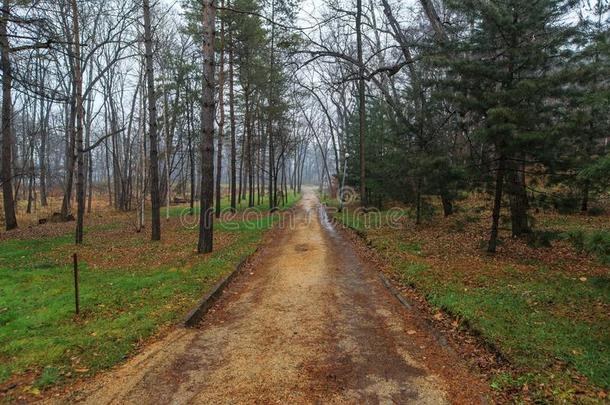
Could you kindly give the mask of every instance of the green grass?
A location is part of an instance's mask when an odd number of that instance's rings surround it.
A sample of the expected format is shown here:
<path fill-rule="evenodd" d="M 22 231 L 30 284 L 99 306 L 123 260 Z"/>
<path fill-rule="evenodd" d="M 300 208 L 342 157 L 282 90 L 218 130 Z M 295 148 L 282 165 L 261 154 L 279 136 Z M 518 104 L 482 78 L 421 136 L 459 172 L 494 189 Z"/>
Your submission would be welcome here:
<path fill-rule="evenodd" d="M 78 375 L 86 375 L 110 367 L 128 356 L 138 344 L 164 326 L 177 323 L 203 294 L 223 275 L 231 271 L 242 257 L 253 252 L 265 231 L 274 223 L 276 217 L 264 217 L 255 224 L 240 220 L 216 228 L 217 234 L 229 233 L 233 235 L 229 244 L 190 264 L 176 263 L 170 267 L 138 268 L 131 270 L 107 268 L 91 270 L 85 262 L 80 263 L 81 316 L 74 316 L 73 276 L 71 266 L 57 264 L 50 250 L 72 243 L 72 235 L 31 240 L 10 240 L 0 243 L 0 384 L 16 374 L 32 371 L 38 374 L 34 386 L 41 388 Z M 291 198 L 290 205 L 299 200 L 297 196 Z M 192 229 L 186 232 L 198 232 Z"/>
<path fill-rule="evenodd" d="M 425 241 L 414 242 L 404 235 L 413 231 L 385 228 L 381 231 L 368 231 L 362 228 L 362 222 L 339 215 L 335 217 L 353 227 L 371 243 L 390 263 L 404 284 L 414 287 L 424 295 L 431 304 L 455 316 L 466 326 L 479 334 L 522 372 L 511 376 L 496 376 L 491 386 L 499 389 L 526 384 L 543 384 L 553 387 L 555 398 L 571 398 L 570 368 L 587 377 L 591 384 L 602 389 L 610 389 L 610 338 L 607 309 L 610 305 L 610 276 L 593 276 L 581 279 L 566 272 L 552 270 L 533 260 L 531 266 L 533 271 L 526 276 L 510 265 L 490 273 L 488 268 L 473 268 L 453 273 L 450 267 L 442 271 L 427 263 L 421 252 L 426 249 Z M 605 234 L 592 239 L 591 245 L 600 246 L 596 253 L 601 256 L 607 252 Z M 568 366 L 562 371 L 557 371 L 557 364 Z"/>

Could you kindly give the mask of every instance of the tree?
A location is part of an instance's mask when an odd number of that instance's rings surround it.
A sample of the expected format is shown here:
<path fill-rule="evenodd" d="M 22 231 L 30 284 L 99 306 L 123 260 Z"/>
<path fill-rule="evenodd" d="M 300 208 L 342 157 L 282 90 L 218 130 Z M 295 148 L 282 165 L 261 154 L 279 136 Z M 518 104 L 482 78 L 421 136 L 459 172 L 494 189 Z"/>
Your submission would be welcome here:
<path fill-rule="evenodd" d="M 3 200 L 6 230 L 17 229 L 17 223 L 15 209 L 15 203 L 13 194 L 12 153 L 13 138 L 12 133 L 12 75 L 10 55 L 11 51 L 8 34 L 8 24 L 10 17 L 10 0 L 3 0 L 2 9 L 2 16 L 0 19 L 0 38 L 1 66 L 3 75 L 2 86 L 3 95 L 2 100 L 2 165 L 1 176 L 3 195 Z"/>
<path fill-rule="evenodd" d="M 356 32 L 358 72 L 358 102 L 359 132 L 359 156 L 360 176 L 359 180 L 360 184 L 360 191 L 361 205 L 367 206 L 366 189 L 365 149 L 366 115 L 365 86 L 364 79 L 364 68 L 362 36 L 362 0 L 357 0 L 356 11 Z"/>
<path fill-rule="evenodd" d="M 473 131 L 477 137 L 493 147 L 495 158 L 489 163 L 495 167 L 495 185 L 491 232 L 487 251 L 496 251 L 498 230 L 504 183 L 506 184 L 510 200 L 512 232 L 515 237 L 530 232 L 524 164 L 543 147 L 553 124 L 549 111 L 549 99 L 559 84 L 553 80 L 553 68 L 571 31 L 561 22 L 561 17 L 572 2 L 560 0 L 546 0 L 534 3 L 523 0 L 512 0 L 508 2 L 492 1 L 487 3 L 447 1 L 448 6 L 456 12 L 466 16 L 471 26 L 467 36 L 452 36 L 454 40 L 446 48 L 452 60 L 445 59 L 450 69 L 451 91 L 448 96 L 452 104 L 477 116 L 481 124 L 475 127 Z"/>
<path fill-rule="evenodd" d="M 147 92 L 149 127 L 149 138 L 150 162 L 149 175 L 151 203 L 152 207 L 151 218 L 151 239 L 155 241 L 161 239 L 160 210 L 159 173 L 158 175 L 158 150 L 157 119 L 156 100 L 154 80 L 153 45 L 151 18 L 151 12 L 149 0 L 143 0 L 144 32 L 145 54 Z"/>
<path fill-rule="evenodd" d="M 74 43 L 74 58 L 73 65 L 75 94 L 76 110 L 75 141 L 77 157 L 77 220 L 75 236 L 75 242 L 80 245 L 83 240 L 83 230 L 85 207 L 85 184 L 83 138 L 83 121 L 84 117 L 83 104 L 83 91 L 81 65 L 81 55 L 80 40 L 79 17 L 78 8 L 76 0 L 71 0 L 71 4 L 73 31 L 72 39 Z"/>
<path fill-rule="evenodd" d="M 203 61 L 203 92 L 201 110 L 202 137 L 200 146 L 202 175 L 200 200 L 201 204 L 199 228 L 198 253 L 210 253 L 213 248 L 213 215 L 214 177 L 214 134 L 215 112 L 215 98 L 214 94 L 215 86 L 214 74 L 216 9 L 214 0 L 204 1 L 202 9 L 203 39 L 202 49 Z"/>

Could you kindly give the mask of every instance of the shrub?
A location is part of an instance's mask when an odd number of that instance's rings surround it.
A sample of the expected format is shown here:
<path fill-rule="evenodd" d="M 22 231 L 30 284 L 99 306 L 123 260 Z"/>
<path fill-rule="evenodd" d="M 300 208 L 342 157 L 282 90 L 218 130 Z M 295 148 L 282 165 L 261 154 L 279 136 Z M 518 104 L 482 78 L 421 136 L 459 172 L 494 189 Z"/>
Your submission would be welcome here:
<path fill-rule="evenodd" d="M 595 255 L 602 262 L 606 264 L 610 264 L 610 232 L 605 230 L 598 230 L 586 233 L 581 229 L 575 229 L 563 233 L 561 236 L 572 243 L 576 251 L 580 252 L 584 252 Z"/>
<path fill-rule="evenodd" d="M 465 221 L 458 218 L 456 218 L 451 226 L 451 228 L 455 231 L 460 232 L 464 231 L 465 227 Z"/>
<path fill-rule="evenodd" d="M 569 241 L 573 246 L 575 250 L 579 253 L 584 250 L 584 243 L 585 235 L 582 229 L 572 229 L 561 234 L 562 238 Z"/>
<path fill-rule="evenodd" d="M 574 213 L 578 211 L 580 207 L 580 198 L 572 194 L 566 194 L 562 195 L 555 195 L 553 198 L 553 205 L 556 210 L 561 214 L 567 214 Z"/>
<path fill-rule="evenodd" d="M 587 214 L 590 216 L 600 216 L 605 214 L 606 212 L 606 211 L 603 207 L 597 206 L 595 206 L 588 209 Z"/>
<path fill-rule="evenodd" d="M 598 257 L 599 260 L 606 264 L 610 264 L 610 232 L 603 230 L 594 231 L 585 237 L 584 244 L 584 250 L 589 253 L 594 254 Z"/>
<path fill-rule="evenodd" d="M 543 193 L 540 193 L 535 196 L 531 199 L 531 203 L 532 207 L 539 209 L 544 210 L 550 209 L 553 205 L 548 195 Z"/>
<path fill-rule="evenodd" d="M 533 231 L 527 235 L 527 241 L 528 245 L 535 248 L 546 247 L 551 247 L 551 242 L 560 238 L 559 233 L 554 231 Z"/>

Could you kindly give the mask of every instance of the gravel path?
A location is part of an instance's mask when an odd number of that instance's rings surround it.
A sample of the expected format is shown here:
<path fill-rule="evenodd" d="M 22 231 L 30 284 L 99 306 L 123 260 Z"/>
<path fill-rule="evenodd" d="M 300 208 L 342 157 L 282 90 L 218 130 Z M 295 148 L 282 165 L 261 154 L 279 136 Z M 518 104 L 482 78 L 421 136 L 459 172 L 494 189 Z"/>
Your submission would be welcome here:
<path fill-rule="evenodd" d="M 426 351 L 444 351 L 430 336 L 423 336 L 427 333 L 409 320 L 413 316 L 385 289 L 373 270 L 362 264 L 351 245 L 318 215 L 318 202 L 312 190 L 307 190 L 295 213 L 293 225 L 273 232 L 273 237 L 255 257 L 250 267 L 231 284 L 214 308 L 196 329 L 179 328 L 160 341 L 154 343 L 123 365 L 73 389 L 66 401 L 96 404 L 271 403 L 401 403 L 438 404 L 454 402 L 480 402 L 455 394 L 451 387 L 472 385 L 470 381 L 446 381 L 445 365 L 428 365 Z M 453 366 L 457 378 L 465 373 L 463 367 Z M 459 362 L 444 352 L 446 361 Z"/>

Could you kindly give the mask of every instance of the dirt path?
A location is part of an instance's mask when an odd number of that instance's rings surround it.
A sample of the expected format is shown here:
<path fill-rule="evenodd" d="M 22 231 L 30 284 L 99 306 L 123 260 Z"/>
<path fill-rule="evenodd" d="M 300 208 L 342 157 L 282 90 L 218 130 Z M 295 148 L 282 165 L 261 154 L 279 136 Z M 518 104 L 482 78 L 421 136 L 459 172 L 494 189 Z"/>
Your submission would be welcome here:
<path fill-rule="evenodd" d="M 257 255 L 251 268 L 234 281 L 216 306 L 197 329 L 178 329 L 120 367 L 97 378 L 74 391 L 65 401 L 99 404 L 222 403 L 406 403 L 439 404 L 451 402 L 480 403 L 480 382 L 470 375 L 450 351 L 442 347 L 383 286 L 374 271 L 361 263 L 350 244 L 319 219 L 317 200 L 313 192 L 307 190 L 297 210 L 293 227 L 277 232 L 277 237 Z"/>

